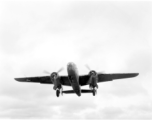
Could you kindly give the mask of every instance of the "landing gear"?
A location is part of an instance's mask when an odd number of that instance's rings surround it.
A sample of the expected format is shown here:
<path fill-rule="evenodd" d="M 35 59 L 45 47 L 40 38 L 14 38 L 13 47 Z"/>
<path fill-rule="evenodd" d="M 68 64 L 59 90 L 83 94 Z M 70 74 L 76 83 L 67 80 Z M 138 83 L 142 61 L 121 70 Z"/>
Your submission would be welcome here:
<path fill-rule="evenodd" d="M 92 89 L 93 96 L 95 96 L 96 92 L 97 92 L 95 88 Z"/>
<path fill-rule="evenodd" d="M 60 90 L 58 88 L 56 91 L 56 95 L 58 98 L 60 94 Z"/>

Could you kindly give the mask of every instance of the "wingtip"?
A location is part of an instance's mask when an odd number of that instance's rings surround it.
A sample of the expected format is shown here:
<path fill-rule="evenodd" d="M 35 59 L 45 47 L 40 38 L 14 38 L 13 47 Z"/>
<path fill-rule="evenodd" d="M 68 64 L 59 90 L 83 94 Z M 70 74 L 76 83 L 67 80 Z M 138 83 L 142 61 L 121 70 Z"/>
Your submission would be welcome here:
<path fill-rule="evenodd" d="M 139 73 L 134 73 L 134 75 L 135 77 L 139 75 Z"/>
<path fill-rule="evenodd" d="M 136 75 L 139 75 L 139 73 L 136 73 Z"/>
<path fill-rule="evenodd" d="M 17 77 L 16 79 L 15 77 L 14 80 L 18 81 Z"/>
<path fill-rule="evenodd" d="M 15 78 L 13 79 L 19 82 L 22 81 L 18 78 Z"/>

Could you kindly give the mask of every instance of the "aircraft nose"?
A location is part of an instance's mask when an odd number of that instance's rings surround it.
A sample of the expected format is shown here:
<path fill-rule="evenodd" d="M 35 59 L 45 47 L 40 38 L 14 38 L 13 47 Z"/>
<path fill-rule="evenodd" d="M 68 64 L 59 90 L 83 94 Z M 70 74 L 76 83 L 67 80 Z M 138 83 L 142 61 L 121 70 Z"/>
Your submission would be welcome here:
<path fill-rule="evenodd" d="M 70 63 L 68 66 L 68 69 L 72 69 L 72 65 Z"/>
<path fill-rule="evenodd" d="M 69 62 L 67 65 L 67 66 L 75 64 L 73 62 Z"/>
<path fill-rule="evenodd" d="M 68 68 L 69 69 L 73 69 L 73 63 L 71 62 L 70 63 L 69 62 L 67 66 Z"/>

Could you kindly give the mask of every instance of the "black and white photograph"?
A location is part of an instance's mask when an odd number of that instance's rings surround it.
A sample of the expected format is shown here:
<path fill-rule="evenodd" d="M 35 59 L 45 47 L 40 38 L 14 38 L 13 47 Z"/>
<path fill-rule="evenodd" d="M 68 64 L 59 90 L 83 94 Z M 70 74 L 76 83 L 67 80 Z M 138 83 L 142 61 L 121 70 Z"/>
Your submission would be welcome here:
<path fill-rule="evenodd" d="M 152 118 L 152 1 L 136 0 L 132 1 L 123 0 L 121 1 L 109 0 L 26 0 L 0 0 L 0 120 L 19 119 L 19 120 L 32 119 L 71 120 L 69 119 L 90 120 L 151 120 Z"/>

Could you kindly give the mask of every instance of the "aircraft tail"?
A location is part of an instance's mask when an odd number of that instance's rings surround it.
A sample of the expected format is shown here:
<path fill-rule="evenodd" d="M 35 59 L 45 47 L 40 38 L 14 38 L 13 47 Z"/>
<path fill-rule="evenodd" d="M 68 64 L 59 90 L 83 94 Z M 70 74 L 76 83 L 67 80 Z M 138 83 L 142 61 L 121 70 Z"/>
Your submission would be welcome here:
<path fill-rule="evenodd" d="M 89 90 L 83 89 L 82 88 L 81 93 L 92 93 L 92 90 Z"/>
<path fill-rule="evenodd" d="M 69 94 L 76 93 L 72 90 L 68 90 L 66 91 L 62 91 L 62 93 Z"/>
<path fill-rule="evenodd" d="M 66 91 L 62 91 L 62 93 L 69 94 L 76 93 L 72 90 L 68 90 Z M 82 88 L 81 93 L 92 93 L 92 90 L 89 90 L 83 89 Z"/>

